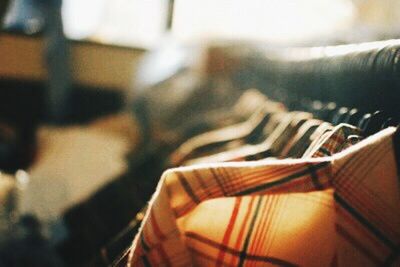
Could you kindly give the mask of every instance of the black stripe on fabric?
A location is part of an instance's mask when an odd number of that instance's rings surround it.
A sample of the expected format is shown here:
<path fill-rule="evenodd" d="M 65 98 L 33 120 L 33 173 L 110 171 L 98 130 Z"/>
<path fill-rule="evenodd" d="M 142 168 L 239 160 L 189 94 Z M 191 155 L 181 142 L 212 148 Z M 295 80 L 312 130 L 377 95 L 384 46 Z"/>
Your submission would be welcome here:
<path fill-rule="evenodd" d="M 388 247 L 394 251 L 398 251 L 399 248 L 389 239 L 381 232 L 376 228 L 365 218 L 358 212 L 352 207 L 341 197 L 335 191 L 334 196 L 335 200 L 346 210 L 351 214 L 363 225 L 380 240 Z"/>
<path fill-rule="evenodd" d="M 223 194 L 223 196 L 227 196 L 225 189 L 224 191 L 224 186 L 219 179 L 217 174 L 215 173 L 214 169 L 209 169 L 211 173 L 216 181 L 219 187 Z"/>
<path fill-rule="evenodd" d="M 269 188 L 283 184 L 290 181 L 301 177 L 307 174 L 309 174 L 310 170 L 309 169 L 305 169 L 305 170 L 300 171 L 284 178 L 279 179 L 275 181 L 265 183 L 242 191 L 234 194 L 234 196 L 241 196 L 257 192 L 257 191 L 261 191 Z M 323 162 L 313 166 L 315 171 L 324 167 L 328 165 L 330 163 L 328 162 Z"/>
<path fill-rule="evenodd" d="M 311 165 L 307 165 L 309 166 L 307 167 L 310 173 L 312 182 L 315 187 L 315 189 L 320 190 L 324 189 L 323 188 L 323 187 L 319 181 L 319 178 L 317 173 L 316 170 L 313 165 L 309 164 Z"/>
<path fill-rule="evenodd" d="M 240 255 L 240 251 L 238 251 L 232 248 L 225 245 L 221 244 L 192 232 L 186 232 L 185 235 L 186 236 L 193 239 L 220 250 L 230 254 L 234 256 L 238 256 Z M 272 257 L 260 256 L 258 255 L 246 254 L 246 259 L 249 261 L 267 262 L 270 263 L 280 266 L 292 267 L 299 266 L 297 265 L 289 262 L 282 259 L 280 259 Z"/>
<path fill-rule="evenodd" d="M 151 267 L 151 265 L 148 259 L 144 254 L 142 257 L 141 256 L 144 266 L 149 267 Z"/>
<path fill-rule="evenodd" d="M 238 266 L 243 266 L 244 262 L 246 259 L 247 251 L 250 241 L 251 236 L 253 232 L 256 219 L 259 213 L 262 198 L 260 197 L 259 196 L 257 204 L 252 220 L 251 220 L 244 244 L 239 256 L 240 259 L 239 260 Z"/>
<path fill-rule="evenodd" d="M 203 179 L 201 175 L 200 175 L 196 169 L 194 171 L 193 169 L 193 174 L 196 178 L 202 187 L 204 192 L 206 193 L 208 197 L 211 197 L 212 196 L 209 189 L 206 184 L 205 184 Z"/>
<path fill-rule="evenodd" d="M 146 252 L 149 251 L 150 248 L 146 243 L 144 239 L 144 237 L 142 233 L 140 236 L 140 241 L 143 248 Z"/>
<path fill-rule="evenodd" d="M 219 174 L 220 172 L 221 174 L 221 176 L 225 178 L 224 180 L 225 187 L 227 192 L 231 192 L 234 191 L 235 187 L 235 184 L 230 182 L 228 181 L 231 181 L 233 180 L 230 175 L 226 168 L 220 168 Z M 225 182 L 227 180 L 228 182 Z"/>
<path fill-rule="evenodd" d="M 194 202 L 198 204 L 200 201 L 192 189 L 190 185 L 187 181 L 183 174 L 178 172 L 177 174 L 179 182 L 180 182 L 185 191 L 193 201 Z"/>

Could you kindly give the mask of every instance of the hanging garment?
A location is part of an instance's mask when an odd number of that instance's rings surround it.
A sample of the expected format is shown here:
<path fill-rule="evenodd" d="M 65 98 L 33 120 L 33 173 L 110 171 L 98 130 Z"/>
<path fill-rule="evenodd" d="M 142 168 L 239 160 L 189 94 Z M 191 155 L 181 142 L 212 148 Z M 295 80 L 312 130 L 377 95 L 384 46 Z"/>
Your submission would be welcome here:
<path fill-rule="evenodd" d="M 313 159 L 282 160 L 212 164 L 178 168 L 165 172 L 152 199 L 141 228 L 132 245 L 129 266 L 199 266 L 220 265 L 258 266 L 271 264 L 287 266 L 376 266 L 399 265 L 398 255 L 400 240 L 400 206 L 399 187 L 392 140 L 396 128 L 390 127 L 333 156 Z"/>
<path fill-rule="evenodd" d="M 322 122 L 324 121 L 313 119 L 309 120 L 302 125 L 296 134 L 292 139 L 288 141 L 285 147 L 284 147 L 280 156 L 282 158 L 299 158 L 310 145 L 312 142 L 311 138 L 316 135 L 314 133 L 318 132 L 320 128 L 325 128 L 326 123 L 328 128 L 331 124 Z"/>
<path fill-rule="evenodd" d="M 278 113 L 272 116 L 265 129 L 264 133 L 266 136 L 265 140 L 258 144 L 246 144 L 238 148 L 230 149 L 220 153 L 206 157 L 202 157 L 187 161 L 182 164 L 186 165 L 190 165 L 202 163 L 235 161 L 256 160 L 279 156 L 286 143 L 295 135 L 303 123 L 312 118 L 312 114 L 304 112 L 289 112 L 291 113 L 281 112 L 283 113 Z"/>
<path fill-rule="evenodd" d="M 267 97 L 259 91 L 255 89 L 248 89 L 241 95 L 233 107 L 224 107 L 216 109 L 212 109 L 206 113 L 194 114 L 191 116 L 186 118 L 181 124 L 170 131 L 162 134 L 162 139 L 170 143 L 178 145 L 199 134 L 226 126 L 245 121 L 247 119 L 261 106 L 267 101 Z M 169 136 L 173 136 L 172 140 Z"/>
<path fill-rule="evenodd" d="M 316 157 L 330 156 L 343 150 L 348 147 L 353 145 L 361 139 L 354 139 L 355 136 L 360 136 L 362 132 L 358 128 L 348 124 L 342 123 L 333 128 L 332 130 L 325 133 L 320 138 L 316 139 L 314 144 L 311 144 L 305 153 L 302 158 L 311 156 Z"/>
<path fill-rule="evenodd" d="M 170 157 L 170 164 L 173 166 L 179 166 L 185 161 L 203 156 L 211 155 L 225 150 L 227 145 L 230 147 L 239 147 L 248 142 L 256 143 L 263 133 L 266 126 L 269 122 L 272 115 L 278 112 L 283 112 L 284 108 L 282 104 L 270 101 L 266 101 L 263 106 L 261 106 L 251 115 L 249 119 L 244 122 L 238 124 L 225 127 L 196 136 L 183 143 L 176 151 L 174 151 Z M 236 141 L 233 144 L 232 141 Z"/>
<path fill-rule="evenodd" d="M 316 123 L 307 123 L 313 121 L 311 114 L 302 112 L 294 112 L 290 113 L 278 113 L 272 116 L 264 130 L 264 134 L 268 135 L 267 140 L 259 145 L 246 145 L 239 148 L 217 154 L 217 155 L 191 160 L 183 164 L 189 165 L 201 162 L 214 162 L 233 161 L 256 160 L 261 160 L 272 159 L 270 155 L 279 154 L 285 144 L 289 147 L 295 146 L 302 147 L 306 147 L 311 140 L 318 139 L 324 132 L 333 130 L 331 123 L 322 123 L 318 121 L 318 127 L 313 133 L 307 133 L 310 127 Z M 127 241 L 130 237 L 132 240 L 137 229 L 138 219 L 134 218 L 121 234 L 111 242 L 102 248 L 101 252 L 96 259 L 93 266 L 101 266 L 99 265 L 107 266 L 112 262 L 118 262 L 123 266 L 126 261 Z M 331 154 L 340 152 L 339 143 L 338 146 L 329 146 L 332 150 Z M 304 128 L 302 124 L 306 126 L 302 131 L 298 128 Z M 138 217 L 142 217 L 142 212 L 140 212 Z M 333 142 L 327 138 L 326 142 Z M 347 147 L 342 146 L 343 149 Z"/>

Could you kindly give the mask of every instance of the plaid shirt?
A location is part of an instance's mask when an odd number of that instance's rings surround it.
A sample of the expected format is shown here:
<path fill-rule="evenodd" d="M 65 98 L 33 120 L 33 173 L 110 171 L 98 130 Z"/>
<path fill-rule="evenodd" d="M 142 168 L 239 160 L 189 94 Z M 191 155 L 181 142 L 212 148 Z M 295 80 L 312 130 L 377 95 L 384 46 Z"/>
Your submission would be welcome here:
<path fill-rule="evenodd" d="M 311 145 L 309 149 L 304 153 L 303 158 L 308 157 L 319 157 L 330 156 L 343 150 L 353 145 L 358 141 L 351 137 L 360 136 L 361 132 L 358 128 L 348 124 L 339 124 L 331 131 L 327 132 L 323 135 L 322 135 L 320 139 L 316 141 L 316 143 Z"/>
<path fill-rule="evenodd" d="M 164 173 L 147 211 L 140 230 L 132 245 L 128 266 L 197 266 L 222 265 L 257 266 L 271 264 L 287 266 L 384 266 L 400 264 L 399 254 L 400 234 L 400 200 L 392 138 L 395 130 L 392 126 L 334 156 L 314 159 L 284 160 L 212 164 L 172 169 Z"/>

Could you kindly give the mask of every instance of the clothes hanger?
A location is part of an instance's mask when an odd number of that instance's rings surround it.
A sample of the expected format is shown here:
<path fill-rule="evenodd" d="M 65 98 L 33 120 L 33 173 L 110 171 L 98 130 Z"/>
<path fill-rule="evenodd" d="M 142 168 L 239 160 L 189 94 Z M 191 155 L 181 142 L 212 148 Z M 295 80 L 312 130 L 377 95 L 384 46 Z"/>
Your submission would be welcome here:
<path fill-rule="evenodd" d="M 271 111 L 268 109 L 263 109 L 254 119 L 254 121 L 251 126 L 252 128 L 249 133 L 245 136 L 242 138 L 248 143 L 255 143 L 259 140 L 262 135 L 263 131 L 269 120 L 271 115 Z"/>
<path fill-rule="evenodd" d="M 322 110 L 324 106 L 322 102 L 318 100 L 315 100 L 311 102 L 311 107 L 310 105 L 309 112 L 311 112 L 314 116 L 316 118 L 320 118 L 322 113 Z"/>
<path fill-rule="evenodd" d="M 386 113 L 380 110 L 379 111 L 375 111 L 371 116 L 371 118 L 367 124 L 365 129 L 364 132 L 365 135 L 368 136 L 372 135 L 378 132 L 382 129 L 382 127 L 388 119 L 388 117 Z"/>
<path fill-rule="evenodd" d="M 212 109 L 205 114 L 201 113 L 197 115 L 195 114 L 181 125 L 170 131 L 166 131 L 162 136 L 164 140 L 167 144 L 173 144 L 177 146 L 197 135 L 216 129 L 246 121 L 256 110 L 269 99 L 257 89 L 246 89 L 239 97 L 236 102 L 229 106 L 225 106 L 216 109 Z"/>
<path fill-rule="evenodd" d="M 253 160 L 259 160 L 274 156 L 278 156 L 287 143 L 297 132 L 302 125 L 312 119 L 312 114 L 306 112 L 302 112 L 292 111 L 294 112 L 287 113 L 280 117 L 279 122 L 275 125 L 272 132 L 261 142 L 257 144 L 249 144 L 220 153 L 212 156 L 199 158 L 186 162 L 186 165 L 191 165 L 199 163 L 232 161 Z M 270 119 L 275 120 L 275 117 Z"/>
<path fill-rule="evenodd" d="M 364 132 L 365 133 L 366 128 L 368 124 L 371 119 L 372 114 L 368 113 L 364 115 L 363 115 L 361 119 L 359 121 L 357 125 L 358 128 L 361 129 L 362 132 L 365 136 Z"/>
<path fill-rule="evenodd" d="M 382 111 L 375 111 L 374 113 L 370 114 L 371 113 L 366 114 L 360 122 L 359 127 L 362 131 L 364 135 L 364 136 L 368 136 L 372 135 L 376 133 L 383 128 L 382 127 L 382 126 L 388 119 L 387 115 Z"/>
<path fill-rule="evenodd" d="M 384 129 L 391 126 L 397 127 L 396 126 L 400 124 L 392 117 L 389 117 L 382 125 L 381 129 Z"/>
<path fill-rule="evenodd" d="M 332 119 L 331 123 L 336 126 L 337 125 L 346 120 L 349 114 L 349 109 L 346 107 L 340 107 L 335 114 Z"/>
<path fill-rule="evenodd" d="M 298 111 L 294 111 L 285 115 L 285 116 L 276 126 L 272 133 L 264 139 L 261 143 L 254 145 L 254 153 L 247 158 L 250 159 L 262 159 L 268 156 L 276 156 L 280 154 L 287 144 L 287 140 L 291 140 L 297 133 L 300 128 L 306 123 L 310 120 L 312 120 L 312 115 L 308 112 Z"/>
<path fill-rule="evenodd" d="M 313 120 L 312 118 L 312 114 L 311 114 L 307 112 L 297 112 L 297 114 L 293 116 L 293 117 L 290 123 L 290 132 L 286 137 L 282 135 L 274 141 L 279 143 L 279 145 L 274 144 L 274 150 L 273 152 L 275 156 L 281 155 L 286 146 L 291 142 L 291 140 L 295 138 L 300 129 L 304 125 L 308 123 L 308 121 Z"/>
<path fill-rule="evenodd" d="M 347 118 L 347 120 L 343 121 L 343 123 L 347 123 L 354 126 L 357 126 L 359 122 L 362 118 L 363 114 L 357 109 L 356 108 L 352 108 L 349 112 Z"/>
<path fill-rule="evenodd" d="M 307 147 L 311 142 L 310 137 L 313 133 L 317 131 L 319 127 L 326 123 L 318 119 L 309 119 L 301 126 L 296 135 L 293 139 L 289 141 L 283 149 L 280 156 L 283 157 L 300 157 L 300 154 L 303 154 L 307 148 Z"/>
<path fill-rule="evenodd" d="M 331 121 L 334 115 L 337 111 L 337 106 L 335 102 L 330 102 L 326 104 L 325 105 L 321 111 L 320 119 L 326 122 Z"/>
<path fill-rule="evenodd" d="M 172 166 L 176 166 L 190 159 L 205 156 L 211 151 L 216 153 L 225 146 L 235 140 L 238 144 L 247 143 L 256 143 L 265 136 L 263 135 L 265 126 L 267 125 L 272 114 L 284 109 L 275 102 L 267 100 L 264 105 L 259 108 L 249 119 L 243 122 L 218 129 L 202 134 L 190 139 L 179 147 L 178 150 L 174 151 L 169 158 L 169 161 Z"/>

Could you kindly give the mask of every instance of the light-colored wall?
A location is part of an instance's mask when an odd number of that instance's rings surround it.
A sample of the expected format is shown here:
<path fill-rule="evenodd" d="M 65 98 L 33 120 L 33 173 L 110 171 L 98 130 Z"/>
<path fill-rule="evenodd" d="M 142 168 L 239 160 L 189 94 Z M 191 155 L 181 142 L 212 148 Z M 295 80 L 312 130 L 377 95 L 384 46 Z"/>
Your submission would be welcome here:
<path fill-rule="evenodd" d="M 138 61 L 145 51 L 140 49 L 134 49 L 96 44 L 84 42 L 71 42 L 72 75 L 75 81 L 80 84 L 96 87 L 122 90 L 126 90 L 130 85 L 132 81 L 132 74 Z M 47 75 L 45 65 L 43 59 L 43 52 L 45 48 L 45 43 L 42 37 L 30 37 L 7 34 L 2 34 L 0 37 L 0 78 L 11 78 L 35 80 L 45 80 Z"/>

